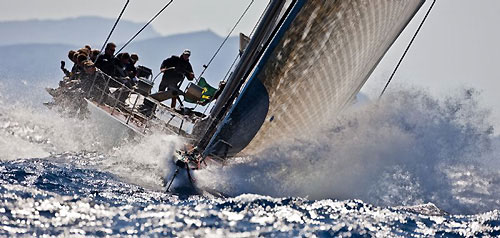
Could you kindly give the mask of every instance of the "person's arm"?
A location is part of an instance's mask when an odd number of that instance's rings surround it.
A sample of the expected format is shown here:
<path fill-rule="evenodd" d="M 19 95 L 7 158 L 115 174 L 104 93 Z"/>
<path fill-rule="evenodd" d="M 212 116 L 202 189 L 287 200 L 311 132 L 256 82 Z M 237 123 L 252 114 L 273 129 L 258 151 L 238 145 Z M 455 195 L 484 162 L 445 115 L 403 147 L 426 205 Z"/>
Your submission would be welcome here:
<path fill-rule="evenodd" d="M 189 81 L 190 79 L 190 81 L 194 79 L 195 76 L 191 65 L 190 62 L 187 66 L 187 72 L 185 73 L 185 77 L 186 76 Z"/>
<path fill-rule="evenodd" d="M 94 63 L 97 68 L 101 69 L 102 67 L 103 59 L 103 55 L 99 54 L 96 59 L 95 63 Z"/>
<path fill-rule="evenodd" d="M 65 75 L 65 76 L 69 77 L 71 76 L 71 72 L 66 69 L 65 66 L 65 61 L 61 61 L 61 67 L 60 67 L 63 72 Z"/>

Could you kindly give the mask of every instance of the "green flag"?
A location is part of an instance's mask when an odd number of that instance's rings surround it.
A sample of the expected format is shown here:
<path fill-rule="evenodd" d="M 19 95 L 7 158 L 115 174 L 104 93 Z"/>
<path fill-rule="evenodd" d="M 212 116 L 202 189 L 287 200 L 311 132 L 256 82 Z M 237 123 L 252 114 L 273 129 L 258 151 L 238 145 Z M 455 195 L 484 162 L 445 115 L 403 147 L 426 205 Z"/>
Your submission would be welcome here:
<path fill-rule="evenodd" d="M 197 102 L 188 99 L 184 99 L 188 102 L 193 103 L 203 103 L 211 99 L 215 94 L 217 90 L 217 89 L 211 86 L 206 82 L 205 78 L 201 77 L 197 85 L 201 88 L 202 88 L 202 94 L 201 99 Z"/>

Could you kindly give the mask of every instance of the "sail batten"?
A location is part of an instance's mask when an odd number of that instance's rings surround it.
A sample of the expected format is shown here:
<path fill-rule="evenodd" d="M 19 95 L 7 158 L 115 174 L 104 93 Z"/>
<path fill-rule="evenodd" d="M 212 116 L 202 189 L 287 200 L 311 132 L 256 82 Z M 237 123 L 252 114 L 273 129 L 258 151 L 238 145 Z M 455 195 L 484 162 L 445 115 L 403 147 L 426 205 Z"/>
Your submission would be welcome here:
<path fill-rule="evenodd" d="M 207 149 L 214 155 L 228 155 L 256 153 L 271 144 L 280 142 L 285 138 L 293 138 L 319 129 L 338 114 L 353 99 L 383 56 L 423 3 L 423 0 L 407 0 L 403 1 L 389 0 L 352 0 L 348 1 L 298 0 L 284 24 L 267 49 L 265 55 L 257 66 L 247 85 L 213 137 Z M 218 141 L 225 141 L 222 146 Z"/>

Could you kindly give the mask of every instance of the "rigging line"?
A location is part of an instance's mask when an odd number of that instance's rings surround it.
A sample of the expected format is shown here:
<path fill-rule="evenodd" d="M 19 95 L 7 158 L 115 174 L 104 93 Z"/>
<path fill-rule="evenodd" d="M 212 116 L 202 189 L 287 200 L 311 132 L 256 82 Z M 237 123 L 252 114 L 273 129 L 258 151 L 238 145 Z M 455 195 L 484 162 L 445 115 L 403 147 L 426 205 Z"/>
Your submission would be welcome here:
<path fill-rule="evenodd" d="M 255 31 L 262 20 L 267 10 L 270 6 L 272 2 L 270 1 L 266 7 L 266 8 L 261 14 L 258 20 L 254 26 L 250 34 L 250 37 L 252 37 Z M 226 81 L 231 72 L 231 70 L 237 61 L 240 56 L 241 56 L 240 52 L 239 52 L 232 63 L 223 79 L 223 81 Z M 231 31 L 233 31 L 236 26 L 243 17 L 250 7 L 254 1 L 252 0 L 252 1 L 249 5 L 236 24 Z M 204 111 L 203 114 L 207 111 L 213 101 L 209 101 L 211 102 L 206 106 Z M 194 111 L 198 105 L 197 103 L 193 109 Z M 228 40 L 227 39 L 231 33 L 226 38 L 225 40 Z M 205 70 L 200 75 L 199 77 L 202 77 L 201 76 Z M 220 48 L 219 46 L 219 51 L 222 46 L 222 44 Z M 213 59 L 215 56 L 212 58 Z"/>
<path fill-rule="evenodd" d="M 213 101 L 214 100 L 210 101 L 206 108 L 205 109 L 203 113 L 204 115 L 212 103 Z"/>
<path fill-rule="evenodd" d="M 240 53 L 238 53 L 235 58 L 230 67 L 229 68 L 229 69 L 223 79 L 223 81 L 225 81 L 229 75 L 231 71 L 231 70 L 237 61 L 240 55 Z"/>
<path fill-rule="evenodd" d="M 229 33 L 219 47 L 212 57 L 209 61 L 207 65 L 203 65 L 204 69 L 200 74 L 196 80 L 196 84 L 198 84 L 201 79 L 202 76 L 208 67 L 217 55 L 232 33 L 237 26 L 245 15 L 251 6 L 253 4 L 254 0 L 252 0 L 243 13 L 238 20 Z M 237 55 L 231 66 L 228 72 L 224 78 L 225 79 L 229 73 L 231 69 L 234 65 L 238 58 L 238 56 Z M 195 110 L 199 104 L 197 102 L 195 106 L 192 110 Z M 253 31 L 252 29 L 252 34 L 255 29 L 255 26 Z M 207 108 L 210 104 L 206 107 L 205 112 Z M 184 100 L 185 102 L 185 97 Z"/>
<path fill-rule="evenodd" d="M 423 19 L 415 33 L 413 37 L 409 43 L 407 47 L 390 77 L 383 90 L 379 96 L 379 101 L 381 97 L 382 97 L 391 81 L 399 67 L 410 48 L 419 32 L 427 18 L 434 6 L 436 2 L 436 0 L 434 0 Z"/>
<path fill-rule="evenodd" d="M 204 69 L 196 81 L 196 85 L 197 84 L 201 77 L 214 59 L 217 55 L 228 39 L 231 35 L 242 19 L 246 14 L 249 9 L 254 2 L 254 0 L 252 0 L 243 13 L 238 20 L 229 33 L 223 41 L 217 50 L 209 61 L 206 65 L 203 65 Z"/>
<path fill-rule="evenodd" d="M 161 71 L 153 78 L 152 83 L 154 84 L 155 81 L 162 72 Z"/>
<path fill-rule="evenodd" d="M 233 62 L 229 68 L 226 74 L 223 79 L 225 81 L 229 75 L 233 67 L 237 61 L 239 57 L 242 54 L 238 53 L 235 58 Z M 258 20 L 254 26 L 250 34 L 250 37 L 252 37 L 257 27 L 261 21 L 264 15 L 265 11 L 263 11 L 260 16 Z M 271 3 L 272 2 L 269 2 L 266 8 L 267 9 Z"/>
<path fill-rule="evenodd" d="M 115 54 L 115 56 L 119 53 L 131 42 L 143 31 L 146 27 L 162 13 L 174 0 L 170 0 L 159 12 L 144 25 L 135 35 L 120 48 Z"/>
<path fill-rule="evenodd" d="M 239 51 L 232 63 L 228 70 L 223 79 L 223 81 L 227 80 L 228 76 L 230 75 L 231 71 L 238 59 L 241 55 Z M 260 16 L 258 20 L 254 26 L 250 34 L 250 37 L 252 37 L 257 27 L 261 21 L 265 13 L 265 11 L 263 11 Z M 210 106 L 212 102 L 212 100 L 206 107 L 203 113 L 204 115 L 206 111 L 207 111 Z M 267 9 L 271 3 L 272 2 L 269 2 L 266 8 Z M 200 76 L 198 77 L 201 77 L 201 73 Z M 203 73 L 205 71 L 204 69 Z M 196 106 L 195 107 L 196 109 Z"/>
<path fill-rule="evenodd" d="M 217 99 L 220 101 L 215 104 L 210 114 L 210 120 L 208 125 L 204 132 L 203 136 L 196 142 L 198 148 L 202 149 L 202 157 L 206 157 L 208 153 L 207 151 L 207 147 L 215 138 L 218 126 L 220 122 L 225 116 L 239 94 L 239 91 L 244 83 L 242 79 L 248 77 L 251 73 L 253 68 L 258 64 L 258 60 L 261 58 L 265 51 L 257 50 L 253 50 L 259 48 L 266 49 L 272 41 L 270 36 L 274 35 L 280 30 L 279 26 L 288 18 L 284 17 L 295 7 L 296 1 L 286 8 L 285 15 L 280 19 L 276 19 L 277 14 L 283 10 L 282 0 L 273 0 L 267 9 L 263 18 L 256 30 L 255 34 L 250 41 L 247 49 L 242 56 L 241 60 L 236 67 L 234 75 L 228 79 L 229 83 L 223 91 L 222 95 Z"/>
<path fill-rule="evenodd" d="M 110 32 L 103 45 L 100 52 L 102 52 L 103 51 L 105 46 L 108 42 L 117 25 L 121 18 L 130 1 L 131 0 L 127 0 L 127 1 L 117 19 L 113 26 L 111 31 Z"/>
<path fill-rule="evenodd" d="M 238 53 L 235 59 L 229 69 L 223 80 L 227 80 L 226 79 L 229 74 L 231 70 L 231 69 L 237 61 L 238 58 L 240 54 Z M 207 111 L 208 107 L 210 106 L 212 101 L 210 101 L 210 102 L 206 107 L 203 114 Z M 195 106 L 192 110 L 195 110 L 197 108 L 198 104 L 197 102 Z M 200 76 L 198 77 L 201 77 L 201 73 Z M 199 80 L 200 79 L 196 80 L 199 81 Z M 185 102 L 185 97 L 184 100 Z"/>
<path fill-rule="evenodd" d="M 252 37 L 255 31 L 259 24 L 262 20 L 263 16 L 264 16 L 266 11 L 269 7 L 271 3 L 271 0 L 266 7 L 266 8 L 261 14 L 258 20 L 254 26 L 250 34 L 250 37 Z"/>

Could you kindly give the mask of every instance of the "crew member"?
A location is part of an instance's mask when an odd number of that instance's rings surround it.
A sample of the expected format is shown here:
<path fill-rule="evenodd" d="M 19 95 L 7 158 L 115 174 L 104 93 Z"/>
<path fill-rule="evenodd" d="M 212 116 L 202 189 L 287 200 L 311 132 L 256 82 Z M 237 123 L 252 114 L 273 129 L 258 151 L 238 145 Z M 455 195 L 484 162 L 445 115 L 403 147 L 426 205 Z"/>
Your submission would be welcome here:
<path fill-rule="evenodd" d="M 101 70 L 97 69 L 95 65 L 92 61 L 88 60 L 84 64 L 84 73 L 81 79 L 81 87 L 84 92 L 89 93 L 89 96 L 95 99 L 98 97 L 106 97 L 106 95 L 102 93 L 103 91 L 109 95 L 109 87 L 105 88 L 106 84 L 106 78 Z"/>
<path fill-rule="evenodd" d="M 137 68 L 135 65 L 136 63 L 139 59 L 138 55 L 136 53 L 132 53 L 130 56 L 130 60 L 126 67 L 126 70 L 129 77 L 132 81 L 133 84 L 137 83 L 137 72 L 138 74 Z"/>
<path fill-rule="evenodd" d="M 107 44 L 103 54 L 98 55 L 98 56 L 95 62 L 95 66 L 101 70 L 108 75 L 112 76 L 114 73 L 115 66 L 114 65 L 113 59 L 114 53 L 116 49 L 116 45 L 111 42 Z"/>
<path fill-rule="evenodd" d="M 171 108 L 175 109 L 176 104 L 176 100 L 179 100 L 177 96 L 183 92 L 179 88 L 182 84 L 184 77 L 191 81 L 194 77 L 193 69 L 189 61 L 189 58 L 191 54 L 190 50 L 186 49 L 180 56 L 173 56 L 169 58 L 164 60 L 161 65 L 160 69 L 163 74 L 162 80 L 159 86 L 159 92 L 167 91 L 161 96 L 159 101 L 170 99 L 172 100 L 171 104 Z"/>
<path fill-rule="evenodd" d="M 71 78 L 72 73 L 73 72 L 71 72 L 65 68 L 65 61 L 61 61 L 61 65 L 60 67 L 63 72 L 64 72 L 65 76 L 69 78 L 70 76 Z M 74 58 L 74 56 L 76 52 L 74 50 L 70 50 L 68 53 L 68 58 L 74 63 L 75 63 Z"/>

